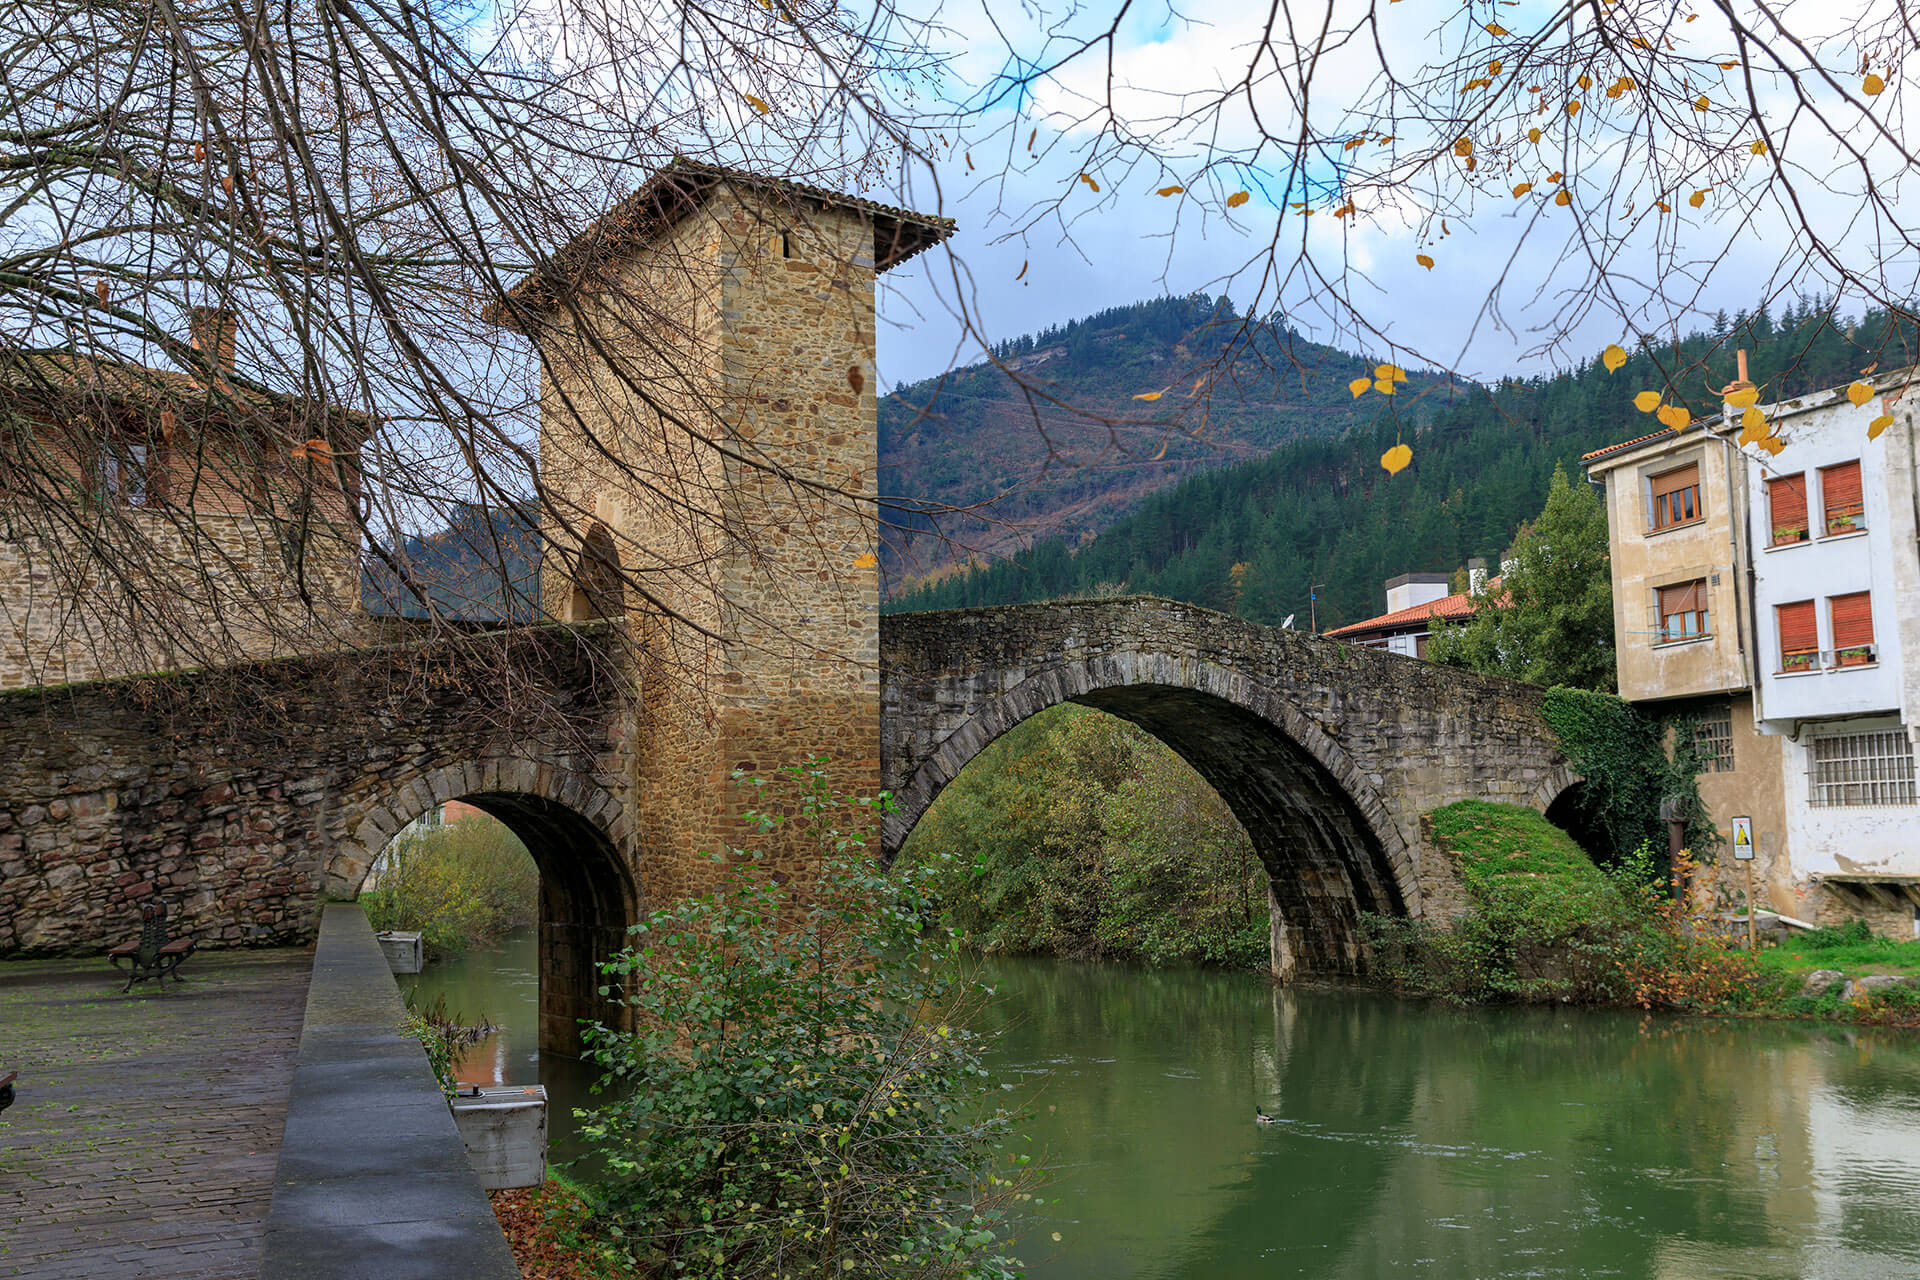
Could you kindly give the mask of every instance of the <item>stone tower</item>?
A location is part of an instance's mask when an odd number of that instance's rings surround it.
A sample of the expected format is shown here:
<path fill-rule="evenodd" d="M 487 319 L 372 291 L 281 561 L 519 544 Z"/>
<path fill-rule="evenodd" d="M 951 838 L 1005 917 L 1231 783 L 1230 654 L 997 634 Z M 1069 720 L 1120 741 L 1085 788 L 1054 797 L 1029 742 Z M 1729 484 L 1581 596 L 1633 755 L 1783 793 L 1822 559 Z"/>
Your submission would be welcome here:
<path fill-rule="evenodd" d="M 501 318 L 534 339 L 542 357 L 540 464 L 544 496 L 542 600 L 551 617 L 623 619 L 636 703 L 624 782 L 633 846 L 627 851 L 649 903 L 708 886 L 714 869 L 696 856 L 744 843 L 738 813 L 749 797 L 728 780 L 736 769 L 764 774 L 824 753 L 835 786 L 852 796 L 879 790 L 877 435 L 874 363 L 874 277 L 950 234 L 952 223 L 789 182 L 677 160 L 556 255 L 553 271 L 522 283 Z M 771 870 L 798 871 L 803 850 L 774 850 Z"/>

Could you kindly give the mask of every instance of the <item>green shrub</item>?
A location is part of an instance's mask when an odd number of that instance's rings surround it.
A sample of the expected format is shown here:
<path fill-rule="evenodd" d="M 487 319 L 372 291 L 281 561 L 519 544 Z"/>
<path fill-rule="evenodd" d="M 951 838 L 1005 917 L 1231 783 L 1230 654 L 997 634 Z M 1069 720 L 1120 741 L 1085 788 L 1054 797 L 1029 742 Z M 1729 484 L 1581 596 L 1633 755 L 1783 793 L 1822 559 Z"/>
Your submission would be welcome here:
<path fill-rule="evenodd" d="M 609 994 L 628 1011 L 633 1029 L 591 1028 L 590 1053 L 618 1100 L 586 1115 L 583 1129 L 607 1171 L 589 1190 L 602 1231 L 625 1245 L 645 1274 L 702 1277 L 884 1276 L 1001 1277 L 1018 1269 L 1004 1254 L 1006 1214 L 1026 1192 L 1023 1157 L 992 1171 L 1012 1118 L 985 1103 L 992 1086 L 960 1018 L 978 990 L 957 980 L 954 937 L 931 927 L 928 870 L 885 875 L 865 855 L 879 805 L 844 801 L 827 788 L 816 763 L 788 775 L 799 788 L 784 819 L 764 810 L 747 815 L 765 830 L 791 823 L 821 856 L 820 875 L 806 884 L 778 884 L 759 867 L 756 853 L 733 850 L 716 893 L 656 911 L 633 931 L 633 945 L 605 964 Z"/>
<path fill-rule="evenodd" d="M 376 886 L 360 896 L 373 928 L 419 931 L 430 955 L 458 954 L 470 948 L 495 942 L 515 929 L 533 923 L 537 916 L 539 872 L 528 852 L 508 828 L 490 818 L 469 816 L 449 826 L 404 832 L 390 843 L 382 858 Z"/>
<path fill-rule="evenodd" d="M 1429 815 L 1437 840 L 1456 861 L 1473 909 L 1465 918 L 1446 926 L 1371 916 L 1363 920 L 1378 980 L 1400 991 L 1463 1002 L 1547 1000 L 1669 1008 L 1703 1008 L 1750 998 L 1757 966 L 1645 883 L 1649 859 L 1629 857 L 1610 874 L 1597 868 L 1568 836 L 1531 809 L 1472 800 L 1440 808 Z"/>
<path fill-rule="evenodd" d="M 1874 941 L 1875 937 L 1864 920 L 1855 919 L 1839 925 L 1822 927 L 1798 933 L 1792 939 L 1792 948 L 1799 951 L 1824 950 L 1868 944 Z"/>

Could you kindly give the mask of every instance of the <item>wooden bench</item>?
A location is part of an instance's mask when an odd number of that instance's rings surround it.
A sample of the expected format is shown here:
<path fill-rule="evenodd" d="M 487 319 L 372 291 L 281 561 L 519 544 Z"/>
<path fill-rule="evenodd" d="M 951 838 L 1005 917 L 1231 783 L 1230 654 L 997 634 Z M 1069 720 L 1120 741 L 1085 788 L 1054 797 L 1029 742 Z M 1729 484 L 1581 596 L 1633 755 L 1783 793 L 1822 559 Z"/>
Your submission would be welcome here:
<path fill-rule="evenodd" d="M 139 938 L 111 948 L 107 953 L 108 959 L 117 971 L 126 960 L 130 974 L 122 993 L 129 991 L 135 982 L 172 976 L 176 982 L 184 982 L 175 970 L 195 951 L 196 943 L 192 938 L 170 937 L 167 926 L 168 905 L 164 900 L 156 899 L 141 906 L 142 926 Z"/>

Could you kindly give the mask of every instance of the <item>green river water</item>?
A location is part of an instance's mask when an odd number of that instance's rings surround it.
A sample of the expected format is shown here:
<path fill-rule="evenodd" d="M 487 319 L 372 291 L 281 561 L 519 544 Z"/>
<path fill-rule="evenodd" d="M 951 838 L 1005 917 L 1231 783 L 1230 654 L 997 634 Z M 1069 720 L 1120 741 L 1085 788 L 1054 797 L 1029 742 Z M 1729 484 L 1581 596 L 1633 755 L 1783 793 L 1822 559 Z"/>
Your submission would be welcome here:
<path fill-rule="evenodd" d="M 1920 1040 L 1909 1034 L 1812 1025 L 1679 1019 L 1576 1010 L 1452 1010 L 1345 992 L 1277 990 L 1260 977 L 1035 961 L 992 961 L 986 970 L 1002 994 L 990 1017 L 1000 1037 L 991 1063 L 1033 1106 L 1033 1142 L 1053 1172 L 1048 1213 L 1016 1250 L 1040 1280 L 1233 1280 L 1240 1277 L 1815 1277 L 1920 1278 Z M 463 1080 L 547 1083 L 555 1105 L 556 1159 L 569 1153 L 567 1107 L 588 1102 L 583 1065 L 536 1055 L 531 937 L 423 974 L 422 994 L 447 993 L 449 1006 L 503 1025 L 462 1063 Z M 1256 1125 L 1256 1104 L 1277 1123 Z"/>

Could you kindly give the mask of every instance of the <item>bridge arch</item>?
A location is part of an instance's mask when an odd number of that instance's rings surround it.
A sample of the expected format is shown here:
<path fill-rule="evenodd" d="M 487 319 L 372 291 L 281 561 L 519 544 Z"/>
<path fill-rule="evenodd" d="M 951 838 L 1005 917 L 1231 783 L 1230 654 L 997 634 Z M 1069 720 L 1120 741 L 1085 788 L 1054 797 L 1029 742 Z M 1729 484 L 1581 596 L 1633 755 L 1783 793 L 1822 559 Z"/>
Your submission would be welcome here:
<path fill-rule="evenodd" d="M 471 805 L 506 825 L 525 845 L 540 870 L 539 936 L 540 1050 L 578 1056 L 581 1050 L 580 1020 L 610 1018 L 611 1010 L 597 995 L 599 963 L 625 944 L 627 930 L 639 917 L 641 888 L 622 853 L 628 825 L 620 802 L 588 777 L 552 765 L 502 755 L 436 768 L 369 802 L 352 838 L 337 843 L 325 864 L 326 892 L 333 897 L 356 897 L 377 855 L 394 835 L 418 818 L 453 800 Z"/>
<path fill-rule="evenodd" d="M 1053 666 L 982 702 L 906 780 L 895 796 L 896 811 L 886 819 L 883 846 L 896 852 L 939 793 L 994 739 L 1032 715 L 1066 701 L 1094 707 L 1135 723 L 1179 753 L 1219 793 L 1247 831 L 1269 874 L 1275 973 L 1289 977 L 1296 966 L 1317 973 L 1350 973 L 1361 963 L 1357 913 L 1419 914 L 1420 890 L 1412 851 L 1376 784 L 1322 727 L 1285 698 L 1242 672 L 1200 659 L 1123 650 Z"/>

